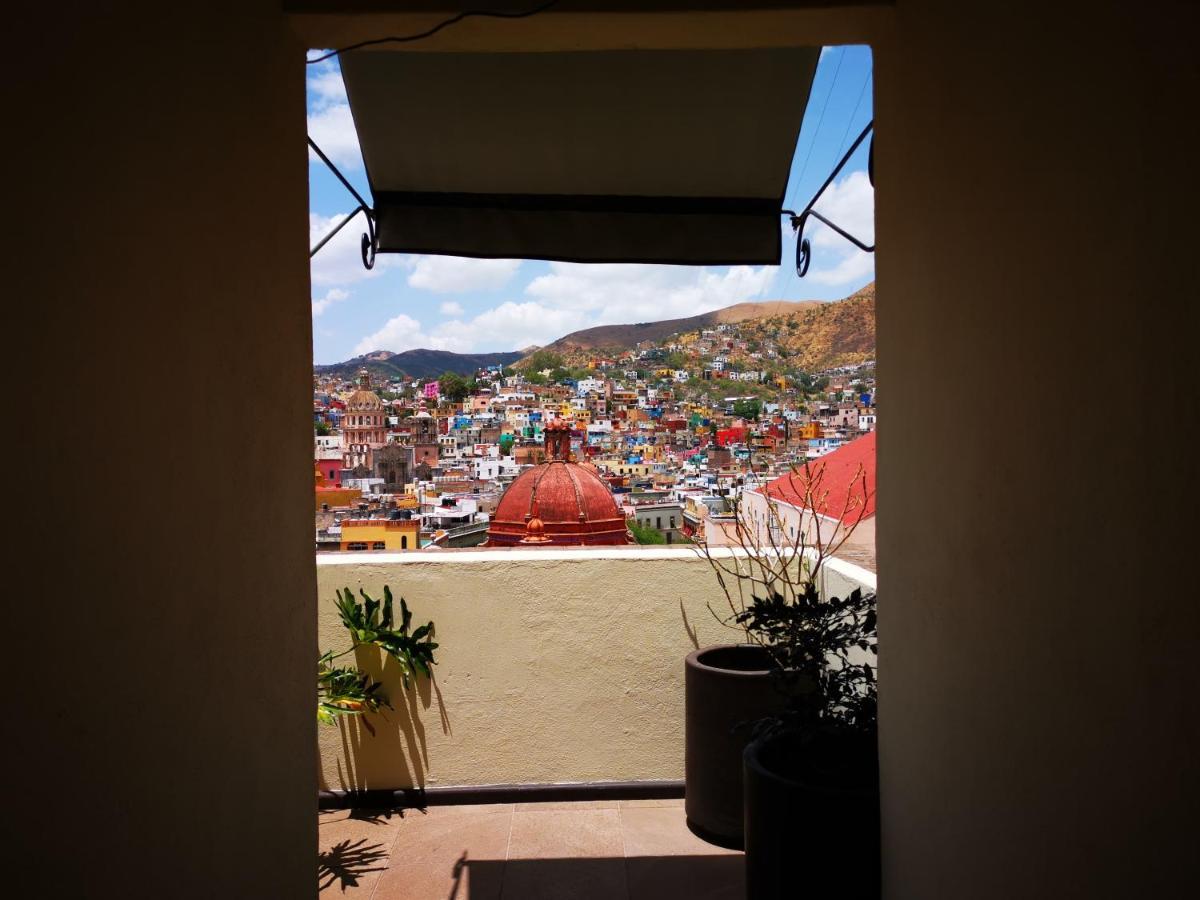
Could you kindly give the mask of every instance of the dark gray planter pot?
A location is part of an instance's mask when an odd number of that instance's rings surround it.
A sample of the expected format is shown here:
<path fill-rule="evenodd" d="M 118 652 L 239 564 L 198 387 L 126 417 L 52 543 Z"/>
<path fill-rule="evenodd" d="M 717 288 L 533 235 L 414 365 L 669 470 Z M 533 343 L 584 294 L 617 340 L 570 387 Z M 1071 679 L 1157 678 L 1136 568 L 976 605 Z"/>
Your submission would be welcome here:
<path fill-rule="evenodd" d="M 873 742 L 829 754 L 847 763 L 834 776 L 823 776 L 821 767 L 806 764 L 797 733 L 783 733 L 750 743 L 744 752 L 746 900 L 787 900 L 836 897 L 840 900 L 877 900 L 880 896 L 880 824 L 877 756 Z"/>
<path fill-rule="evenodd" d="M 689 828 L 703 839 L 724 847 L 741 848 L 743 837 L 742 755 L 751 735 L 750 723 L 779 711 L 783 701 L 772 684 L 767 653 L 756 645 L 716 645 L 693 652 L 685 660 L 685 809 Z"/>

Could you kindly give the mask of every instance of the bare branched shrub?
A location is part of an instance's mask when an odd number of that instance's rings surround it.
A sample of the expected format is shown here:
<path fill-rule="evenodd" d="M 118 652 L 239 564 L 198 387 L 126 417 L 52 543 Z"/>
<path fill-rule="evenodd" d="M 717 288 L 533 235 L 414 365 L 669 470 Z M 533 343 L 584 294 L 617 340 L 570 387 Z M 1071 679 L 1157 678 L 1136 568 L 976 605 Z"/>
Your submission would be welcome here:
<path fill-rule="evenodd" d="M 799 523 L 790 536 L 778 500 L 765 488 L 762 493 L 765 516 L 748 516 L 745 500 L 736 503 L 733 554 L 715 554 L 706 540 L 697 547 L 713 569 L 729 606 L 728 615 L 708 605 L 710 612 L 722 625 L 742 631 L 746 642 L 762 647 L 767 652 L 777 686 L 787 700 L 787 711 L 755 725 L 756 733 L 782 728 L 797 728 L 810 734 L 820 730 L 869 735 L 874 733 L 876 688 L 874 663 L 853 658 L 856 651 L 876 654 L 875 596 L 856 589 L 844 597 L 822 596 L 822 566 L 850 539 L 864 516 L 868 495 L 865 471 L 861 464 L 834 516 L 827 513 L 831 492 L 824 487 L 825 464 L 808 462 L 791 472 L 792 483 L 797 489 Z M 829 537 L 822 533 L 821 514 L 836 523 Z"/>
<path fill-rule="evenodd" d="M 819 579 L 825 562 L 836 555 L 852 536 L 865 515 L 868 487 L 865 468 L 860 464 L 844 497 L 835 498 L 841 506 L 824 513 L 830 500 L 830 490 L 824 486 L 826 465 L 821 461 L 805 460 L 802 466 L 791 466 L 790 477 L 798 497 L 798 526 L 790 536 L 777 498 L 771 495 L 765 485 L 761 492 L 766 512 L 764 521 L 752 520 L 741 497 L 733 505 L 734 517 L 732 555 L 724 558 L 714 555 L 707 528 L 703 538 L 696 540 L 697 551 L 712 567 L 728 604 L 728 615 L 707 605 L 711 613 L 722 625 L 743 632 L 748 643 L 762 643 L 761 636 L 755 634 L 745 625 L 745 614 L 754 597 L 778 593 L 787 601 L 794 601 L 807 592 L 808 585 L 821 586 Z M 821 517 L 837 522 L 828 538 L 822 534 Z"/>

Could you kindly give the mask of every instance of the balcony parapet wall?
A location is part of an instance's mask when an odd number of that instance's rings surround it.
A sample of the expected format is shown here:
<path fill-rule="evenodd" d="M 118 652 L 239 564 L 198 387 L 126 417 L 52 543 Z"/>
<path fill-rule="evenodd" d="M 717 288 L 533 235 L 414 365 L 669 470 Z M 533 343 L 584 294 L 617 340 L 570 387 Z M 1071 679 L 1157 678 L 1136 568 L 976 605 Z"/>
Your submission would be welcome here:
<path fill-rule="evenodd" d="M 342 658 L 381 680 L 394 708 L 365 720 L 349 719 L 336 726 L 319 726 L 322 790 L 388 790 L 438 786 L 674 780 L 683 778 L 684 657 L 697 645 L 737 642 L 739 633 L 720 626 L 708 609 L 729 609 L 708 563 L 690 548 L 623 547 L 573 549 L 448 550 L 317 555 L 320 649 L 341 651 L 351 644 L 334 608 L 335 591 L 346 586 L 380 598 L 384 585 L 407 600 L 416 624 L 434 620 L 439 645 L 434 683 L 422 681 L 405 691 L 398 667 L 367 648 Z M 859 585 L 874 591 L 875 575 L 835 559 L 826 568 L 826 588 L 839 593 Z"/>

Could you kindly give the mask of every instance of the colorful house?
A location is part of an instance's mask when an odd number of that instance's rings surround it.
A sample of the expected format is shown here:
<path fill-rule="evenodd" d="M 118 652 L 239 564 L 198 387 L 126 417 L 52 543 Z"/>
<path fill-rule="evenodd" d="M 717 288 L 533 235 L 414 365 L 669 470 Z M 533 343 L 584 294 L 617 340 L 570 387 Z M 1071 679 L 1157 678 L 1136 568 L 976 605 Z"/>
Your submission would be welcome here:
<path fill-rule="evenodd" d="M 399 551 L 419 549 L 419 538 L 420 520 L 416 518 L 401 519 L 365 518 L 367 519 L 346 519 L 341 522 L 341 551 L 357 551 L 376 550 Z"/>

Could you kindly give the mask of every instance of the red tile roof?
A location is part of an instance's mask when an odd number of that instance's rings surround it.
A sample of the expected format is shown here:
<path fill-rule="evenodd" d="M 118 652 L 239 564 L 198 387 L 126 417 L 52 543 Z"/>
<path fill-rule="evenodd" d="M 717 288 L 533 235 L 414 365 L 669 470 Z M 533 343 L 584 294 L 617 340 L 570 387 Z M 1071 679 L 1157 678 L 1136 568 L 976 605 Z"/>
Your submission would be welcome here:
<path fill-rule="evenodd" d="M 805 507 L 806 483 L 812 483 L 816 510 L 821 515 L 852 521 L 873 516 L 876 510 L 876 432 L 872 431 L 809 463 L 808 467 L 798 466 L 795 471 L 769 482 L 763 490 L 767 495 L 777 500 L 800 507 Z"/>

